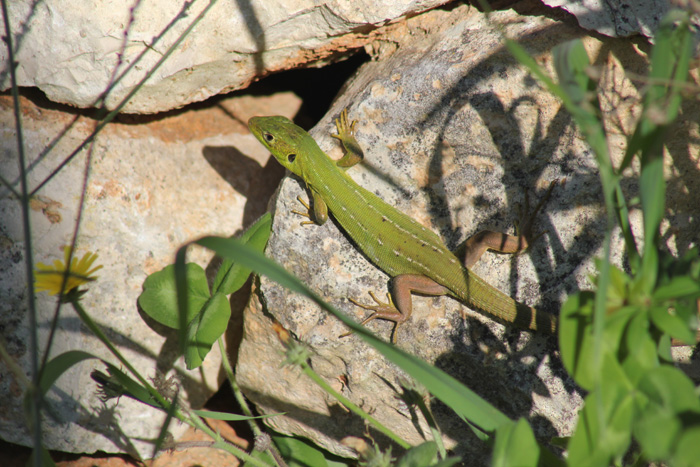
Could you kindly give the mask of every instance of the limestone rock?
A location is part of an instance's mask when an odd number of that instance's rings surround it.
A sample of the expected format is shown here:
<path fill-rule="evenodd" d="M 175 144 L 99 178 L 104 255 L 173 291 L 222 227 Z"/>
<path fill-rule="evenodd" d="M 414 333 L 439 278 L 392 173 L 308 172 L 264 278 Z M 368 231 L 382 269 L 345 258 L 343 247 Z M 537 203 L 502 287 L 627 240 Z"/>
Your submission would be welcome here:
<path fill-rule="evenodd" d="M 106 99 L 107 107 L 114 108 L 136 85 L 206 8 L 203 18 L 172 54 L 122 110 L 129 113 L 153 113 L 181 107 L 217 94 L 239 89 L 272 72 L 313 64 L 318 65 L 352 49 L 360 48 L 372 39 L 371 31 L 397 18 L 418 13 L 442 4 L 445 0 L 394 2 L 362 2 L 297 0 L 284 2 L 219 0 L 125 2 L 48 0 L 40 2 L 21 0 L 8 3 L 15 43 L 19 86 L 35 86 L 42 90 L 51 100 L 79 107 L 93 107 L 112 82 L 114 87 Z M 3 46 L 0 50 L 1 75 L 0 90 L 10 88 L 7 51 Z"/>
<path fill-rule="evenodd" d="M 98 263 L 104 266 L 81 303 L 107 335 L 145 377 L 155 377 L 157 370 L 174 377 L 182 387 L 181 397 L 194 408 L 200 407 L 219 387 L 220 359 L 216 345 L 200 371 L 187 371 L 178 351 L 174 332 L 164 328 L 160 335 L 146 325 L 136 305 L 145 277 L 173 262 L 175 251 L 184 243 L 206 234 L 231 235 L 264 212 L 269 195 L 282 171 L 267 163 L 268 155 L 233 115 L 244 121 L 254 113 L 276 110 L 292 117 L 300 103 L 291 93 L 271 99 L 243 97 L 225 99 L 216 107 L 180 113 L 151 121 L 128 119 L 108 125 L 98 136 L 92 152 L 89 180 L 78 240 L 78 255 L 88 251 L 99 254 Z M 44 445 L 49 449 L 73 452 L 125 452 L 150 458 L 153 446 L 145 441 L 157 437 L 163 414 L 125 397 L 102 405 L 90 376 L 91 369 L 105 366 L 90 360 L 75 367 L 59 379 L 48 395 L 50 409 L 58 418 L 44 417 Z M 33 289 L 25 282 L 25 249 L 19 201 L 0 187 L 0 330 L 11 354 L 29 375 L 29 348 L 26 294 Z M 84 149 L 39 191 L 31 213 L 33 260 L 47 264 L 63 257 L 62 247 L 70 243 L 76 220 L 87 154 Z M 38 186 L 94 128 L 95 122 L 81 115 L 42 108 L 22 98 L 25 149 L 33 168 L 29 175 L 30 190 Z M 9 442 L 31 445 L 22 407 L 23 390 L 0 362 L 0 437 Z M 103 345 L 83 326 L 71 307 L 62 307 L 51 356 L 73 349 L 90 352 L 119 365 Z M 11 100 L 6 96 L 0 100 L 0 171 L 5 179 L 14 181 L 19 173 Z M 45 348 L 56 303 L 55 298 L 43 293 L 37 295 L 40 347 Z M 74 125 L 46 157 L 39 157 L 50 142 L 75 119 Z M 187 259 L 206 266 L 211 256 L 202 250 L 192 250 Z M 170 429 L 175 438 L 188 427 L 174 422 Z"/>

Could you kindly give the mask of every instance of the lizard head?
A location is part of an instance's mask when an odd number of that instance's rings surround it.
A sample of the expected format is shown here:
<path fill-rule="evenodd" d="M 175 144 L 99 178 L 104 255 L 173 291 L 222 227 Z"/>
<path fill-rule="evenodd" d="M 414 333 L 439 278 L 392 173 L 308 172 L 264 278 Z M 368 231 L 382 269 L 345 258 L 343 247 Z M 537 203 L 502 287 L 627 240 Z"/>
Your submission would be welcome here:
<path fill-rule="evenodd" d="M 282 165 L 298 176 L 302 175 L 304 162 L 308 155 L 314 151 L 320 151 L 316 143 L 309 134 L 286 117 L 278 116 L 254 117 L 249 120 L 248 127 L 253 134 L 271 153 L 278 161 Z"/>

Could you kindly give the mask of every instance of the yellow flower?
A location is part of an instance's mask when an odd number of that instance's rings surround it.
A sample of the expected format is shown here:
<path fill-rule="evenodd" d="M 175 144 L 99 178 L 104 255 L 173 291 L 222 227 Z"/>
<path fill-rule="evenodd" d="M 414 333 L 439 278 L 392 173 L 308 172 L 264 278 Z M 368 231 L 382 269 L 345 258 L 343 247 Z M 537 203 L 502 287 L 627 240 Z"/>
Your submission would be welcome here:
<path fill-rule="evenodd" d="M 60 294 L 65 275 L 66 268 L 71 250 L 67 245 L 64 249 L 64 261 L 55 260 L 52 266 L 41 263 L 37 263 L 35 271 L 35 292 L 47 291 L 52 295 Z M 93 273 L 102 268 L 102 264 L 90 269 L 92 265 L 97 258 L 97 254 L 88 252 L 79 260 L 75 257 L 72 258 L 68 274 L 66 278 L 66 284 L 62 291 L 66 294 L 72 290 L 97 278 Z"/>

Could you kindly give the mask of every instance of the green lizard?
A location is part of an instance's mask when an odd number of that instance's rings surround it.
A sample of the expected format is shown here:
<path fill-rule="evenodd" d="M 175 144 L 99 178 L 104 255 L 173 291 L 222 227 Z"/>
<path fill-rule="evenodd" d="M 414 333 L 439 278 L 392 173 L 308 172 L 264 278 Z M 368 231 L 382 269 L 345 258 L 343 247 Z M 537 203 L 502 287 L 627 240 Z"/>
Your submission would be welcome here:
<path fill-rule="evenodd" d="M 463 263 L 447 248 L 436 234 L 355 183 L 342 169 L 354 165 L 363 159 L 363 152 L 354 135 L 355 121 L 348 125 L 346 108 L 335 122 L 338 134 L 332 136 L 340 140 L 345 150 L 344 156 L 336 162 L 322 151 L 310 135 L 287 118 L 278 116 L 251 118 L 248 123 L 250 130 L 281 164 L 303 180 L 311 193 L 314 220 L 320 225 L 327 220 L 329 210 L 343 229 L 370 261 L 393 278 L 388 303 L 381 303 L 371 291 L 376 306 L 363 305 L 350 298 L 357 305 L 373 312 L 362 324 L 377 318 L 393 321 L 395 326 L 391 337 L 394 342 L 398 325 L 409 319 L 412 311 L 412 293 L 427 295 L 450 295 L 470 307 L 493 316 L 502 322 L 522 328 L 550 333 L 556 333 L 557 321 L 555 317 L 518 302 L 486 282 L 469 269 L 487 249 L 508 253 L 515 253 L 526 249 L 530 223 L 526 224 L 524 235 L 514 236 L 485 230 L 469 238 L 463 245 L 466 254 Z M 304 215 L 311 218 L 311 209 L 304 203 L 310 213 Z M 542 201 L 533 214 L 541 207 Z"/>

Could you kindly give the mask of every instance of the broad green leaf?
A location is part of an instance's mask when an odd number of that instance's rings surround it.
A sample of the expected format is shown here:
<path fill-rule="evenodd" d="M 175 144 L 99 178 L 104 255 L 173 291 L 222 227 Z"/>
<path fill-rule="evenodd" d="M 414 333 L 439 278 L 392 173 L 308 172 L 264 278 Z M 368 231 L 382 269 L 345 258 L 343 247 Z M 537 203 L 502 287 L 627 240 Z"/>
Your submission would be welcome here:
<path fill-rule="evenodd" d="M 635 423 L 633 428 L 635 437 L 641 446 L 645 456 L 649 460 L 661 460 L 668 459 L 682 429 L 680 420 L 670 411 L 662 408 L 656 405 L 651 405 L 640 413 L 640 417 Z"/>
<path fill-rule="evenodd" d="M 269 451 L 262 451 L 255 449 L 250 453 L 251 457 L 255 459 L 260 460 L 264 462 L 269 466 L 273 466 L 277 465 L 275 460 L 272 456 Z M 252 462 L 246 461 L 243 465 L 243 467 L 249 467 L 253 465 Z"/>
<path fill-rule="evenodd" d="M 636 312 L 633 318 L 630 320 L 625 333 L 621 347 L 620 358 L 624 370 L 632 385 L 637 384 L 640 379 L 651 369 L 659 365 L 656 342 L 652 338 L 649 332 L 649 322 L 646 314 L 641 312 Z"/>
<path fill-rule="evenodd" d="M 693 467 L 698 465 L 698 459 L 700 459 L 700 425 L 695 425 L 695 426 L 687 428 L 680 436 L 671 465 Z"/>
<path fill-rule="evenodd" d="M 230 305 L 226 296 L 220 293 L 216 293 L 202 308 L 200 312 L 188 323 L 187 332 L 187 343 L 185 353 L 185 359 L 187 368 L 191 370 L 200 366 L 216 340 L 223 334 L 227 327 L 230 317 L 231 312 Z"/>
<path fill-rule="evenodd" d="M 138 299 L 138 304 L 147 315 L 156 321 L 171 328 L 179 329 L 179 320 L 175 274 L 175 265 L 169 265 L 163 269 L 148 276 L 143 285 L 144 289 Z M 186 264 L 188 313 L 185 322 L 189 323 L 209 299 L 210 295 L 205 272 L 200 266 L 194 263 Z"/>
<path fill-rule="evenodd" d="M 609 465 L 613 455 L 609 450 L 603 448 L 601 441 L 601 425 L 605 422 L 600 420 L 599 414 L 602 415 L 602 411 L 598 410 L 600 402 L 600 396 L 598 392 L 590 393 L 585 399 L 583 408 L 579 411 L 579 417 L 574 434 L 570 439 L 568 446 L 567 464 L 572 466 L 591 467 L 598 466 Z"/>
<path fill-rule="evenodd" d="M 214 280 L 212 291 L 215 293 L 219 292 L 225 295 L 228 295 L 238 290 L 245 282 L 251 273 L 251 269 L 244 267 L 228 258 L 223 260 Z M 242 243 L 247 244 L 257 251 L 263 252 L 269 238 L 271 230 L 271 215 L 268 211 L 241 235 L 239 239 Z"/>
<path fill-rule="evenodd" d="M 437 446 L 435 442 L 432 441 L 428 441 L 413 447 L 404 453 L 394 466 L 397 467 L 424 467 L 432 465 L 437 461 Z"/>
<path fill-rule="evenodd" d="M 536 441 L 531 428 L 525 419 L 521 418 L 516 423 L 506 424 L 497 430 L 493 452 L 491 465 L 498 467 L 504 467 L 516 465 L 524 467 L 529 466 L 536 466 L 539 464 L 540 452 L 540 448 Z"/>
<path fill-rule="evenodd" d="M 688 344 L 695 343 L 696 336 L 696 332 L 690 328 L 689 323 L 684 319 L 673 311 L 663 306 L 653 306 L 650 311 L 650 315 L 653 322 L 661 331 Z"/>
<path fill-rule="evenodd" d="M 668 365 L 664 365 L 650 370 L 639 383 L 638 388 L 651 402 L 670 409 L 677 413 L 689 411 L 700 413 L 700 400 L 695 392 L 695 387 L 693 383 L 683 372 L 676 368 Z"/>
<path fill-rule="evenodd" d="M 568 465 L 583 466 L 591 466 L 610 465 L 612 459 L 618 458 L 625 453 L 631 440 L 631 426 L 636 410 L 636 403 L 634 393 L 626 390 L 618 383 L 612 381 L 604 384 L 597 390 L 588 395 L 585 400 L 585 404 L 579 415 L 579 422 L 569 444 Z M 609 369 L 606 373 L 611 374 L 616 372 Z"/>
<path fill-rule="evenodd" d="M 689 296 L 695 296 L 700 294 L 700 282 L 690 276 L 685 275 L 672 278 L 668 283 L 659 286 L 653 293 L 654 300 L 659 301 L 669 300 Z"/>
<path fill-rule="evenodd" d="M 591 334 L 594 296 L 592 292 L 585 291 L 569 296 L 562 307 L 559 320 L 559 344 L 562 361 L 566 369 L 583 388 L 591 390 L 596 380 L 597 371 L 590 356 L 592 343 Z"/>
<path fill-rule="evenodd" d="M 593 390 L 601 377 L 601 369 L 595 366 L 592 319 L 594 295 L 592 292 L 582 292 L 569 297 L 562 308 L 560 316 L 559 342 L 562 360 L 567 371 L 573 376 L 577 383 L 587 390 Z M 611 314 L 604 316 L 603 337 L 600 352 L 601 358 L 606 354 L 616 354 L 620 343 L 627 330 L 629 323 L 638 313 L 638 308 L 627 306 L 615 311 Z"/>

